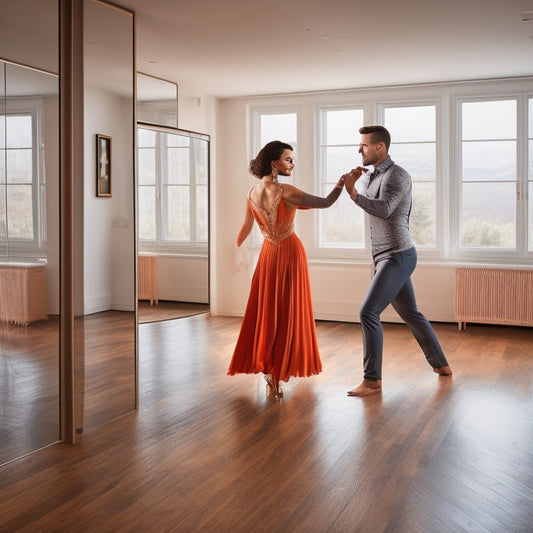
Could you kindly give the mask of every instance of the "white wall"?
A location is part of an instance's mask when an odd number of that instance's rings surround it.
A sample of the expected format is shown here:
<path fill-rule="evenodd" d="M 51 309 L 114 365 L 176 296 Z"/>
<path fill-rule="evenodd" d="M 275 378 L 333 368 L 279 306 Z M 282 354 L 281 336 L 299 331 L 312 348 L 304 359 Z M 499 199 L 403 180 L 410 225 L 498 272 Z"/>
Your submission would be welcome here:
<path fill-rule="evenodd" d="M 212 97 L 205 94 L 189 90 L 183 86 L 179 86 L 178 93 L 178 128 L 212 136 L 212 142 L 215 131 L 216 119 L 215 108 L 216 100 Z"/>
<path fill-rule="evenodd" d="M 237 272 L 234 267 L 237 250 L 235 242 L 238 231 L 242 223 L 245 210 L 245 200 L 247 192 L 255 180 L 247 171 L 248 166 L 247 113 L 244 101 L 238 99 L 218 100 L 217 110 L 216 191 L 211 190 L 211 249 L 212 281 L 211 292 L 212 296 L 211 313 L 218 315 L 241 316 L 244 310 L 250 282 L 250 268 L 241 267 Z"/>
<path fill-rule="evenodd" d="M 131 132 L 131 102 L 95 88 L 86 85 L 84 105 L 85 111 L 84 138 L 84 289 L 85 300 L 84 313 L 88 314 L 111 309 L 129 311 L 135 308 L 133 288 L 134 284 L 134 238 L 133 189 L 134 185 L 132 147 L 132 136 L 124 132 Z M 112 197 L 96 197 L 96 133 L 112 137 Z"/>
<path fill-rule="evenodd" d="M 359 322 L 358 311 L 372 277 L 372 267 L 369 260 L 367 264 L 325 262 L 309 260 L 309 271 L 315 319 L 348 322 Z M 419 263 L 412 278 L 417 298 L 418 307 L 431 321 L 454 322 L 454 265 L 440 265 Z M 211 309 L 213 314 L 229 316 L 242 316 L 247 300 L 249 287 L 257 256 L 257 248 L 245 245 L 245 255 L 249 255 L 249 260 L 237 273 L 233 267 L 232 254 L 220 254 L 217 258 L 217 306 Z M 395 311 L 389 306 L 382 315 L 383 321 L 396 322 L 401 321 Z"/>
<path fill-rule="evenodd" d="M 310 263 L 310 275 L 315 316 L 318 319 L 344 321 L 348 322 L 359 321 L 358 311 L 371 279 L 372 273 L 372 268 L 369 260 L 368 264 L 351 264 L 329 265 L 318 262 Z M 434 265 L 419 263 L 412 278 L 415 289 L 419 309 L 432 321 L 453 322 L 454 296 L 454 267 L 450 265 Z M 401 320 L 393 309 L 389 306 L 381 316 L 384 321 L 397 322 Z"/>
<path fill-rule="evenodd" d="M 208 258 L 204 257 L 190 256 L 175 256 L 166 254 L 158 255 L 157 267 L 158 279 L 158 299 L 163 300 L 198 303 L 205 304 L 209 302 L 209 296 L 208 292 L 209 282 L 209 267 Z"/>

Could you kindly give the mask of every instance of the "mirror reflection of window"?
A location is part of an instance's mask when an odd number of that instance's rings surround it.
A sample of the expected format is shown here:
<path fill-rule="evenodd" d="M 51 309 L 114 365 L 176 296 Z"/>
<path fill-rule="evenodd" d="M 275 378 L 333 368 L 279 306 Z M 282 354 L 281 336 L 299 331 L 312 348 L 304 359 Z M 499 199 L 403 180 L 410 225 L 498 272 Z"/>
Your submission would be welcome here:
<path fill-rule="evenodd" d="M 23 256 L 31 253 L 34 257 L 45 239 L 44 208 L 45 189 L 44 174 L 41 168 L 37 143 L 38 135 L 38 122 L 37 118 L 40 108 L 33 100 L 22 100 L 17 103 L 16 110 L 9 111 L 0 118 L 1 135 L 0 146 L 0 159 L 6 162 L 5 167 L 0 170 L 0 194 L 3 199 L 3 230 L 5 239 L 0 243 L 0 247 L 9 246 L 11 255 Z"/>
<path fill-rule="evenodd" d="M 139 214 L 138 237 L 140 241 L 156 241 L 156 199 L 157 187 L 156 176 L 157 172 L 156 165 L 156 132 L 144 129 L 138 129 L 138 204 Z"/>
<path fill-rule="evenodd" d="M 139 216 L 139 238 L 141 251 L 191 251 L 207 253 L 208 229 L 208 140 L 202 136 L 194 136 L 184 133 L 172 133 L 138 128 L 138 194 Z"/>
<path fill-rule="evenodd" d="M 173 130 L 143 123 L 138 126 L 137 188 L 138 208 L 137 217 L 139 258 L 138 273 L 139 323 L 180 318 L 209 311 L 209 286 L 208 219 L 209 203 L 208 196 L 209 174 L 209 136 L 181 130 Z"/>

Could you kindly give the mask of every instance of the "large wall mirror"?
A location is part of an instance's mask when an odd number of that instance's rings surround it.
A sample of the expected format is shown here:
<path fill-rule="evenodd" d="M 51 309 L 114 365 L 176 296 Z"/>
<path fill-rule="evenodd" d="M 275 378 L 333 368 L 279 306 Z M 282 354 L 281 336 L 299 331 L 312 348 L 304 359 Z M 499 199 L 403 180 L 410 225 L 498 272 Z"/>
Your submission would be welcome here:
<path fill-rule="evenodd" d="M 0 465 L 59 440 L 60 436 L 59 369 L 59 133 L 58 25 L 57 1 L 30 2 L 23 0 L 19 2 L 3 2 L 0 21 L 0 162 Z M 34 36 L 30 46 L 28 35 Z"/>
<path fill-rule="evenodd" d="M 0 411 L 0 464 L 59 439 L 59 290 L 59 224 L 58 215 L 59 179 L 58 80 L 56 76 L 21 66 L 0 61 L 1 78 L 0 101 L 0 294 Z"/>
<path fill-rule="evenodd" d="M 178 318 L 209 311 L 209 260 L 208 253 L 209 231 L 209 136 L 202 134 L 144 124 L 138 124 L 138 237 L 139 323 Z"/>
<path fill-rule="evenodd" d="M 84 423 L 77 418 L 77 429 L 90 429 L 136 408 L 136 306 L 135 269 L 136 261 L 135 238 L 135 111 L 134 16 L 132 12 L 98 0 L 84 0 L 84 162 L 83 213 L 76 212 L 78 216 L 83 216 L 83 268 L 76 271 L 76 276 L 82 276 L 82 306 L 76 305 L 81 315 L 76 318 L 76 345 L 84 354 Z M 99 183 L 107 177 L 109 183 L 105 195 L 98 194 Z"/>
<path fill-rule="evenodd" d="M 75 100 L 83 93 L 83 146 L 75 148 L 74 197 L 74 250 L 60 249 L 60 191 L 64 185 L 60 175 L 59 64 L 59 16 L 57 0 L 19 0 L 3 3 L 0 21 L 0 402 L 0 465 L 60 440 L 60 344 L 63 334 L 60 329 L 64 313 L 60 296 L 62 257 L 74 254 L 75 363 L 76 429 L 89 429 L 136 408 L 136 290 L 135 203 L 134 14 L 113 4 L 98 0 L 83 0 L 83 17 L 76 19 L 76 34 L 80 39 L 82 22 L 84 58 L 75 64 L 80 70 L 83 62 L 84 83 L 75 92 Z M 98 169 L 96 137 L 99 133 L 112 140 L 108 152 L 112 181 L 112 193 L 100 198 L 96 191 Z"/>

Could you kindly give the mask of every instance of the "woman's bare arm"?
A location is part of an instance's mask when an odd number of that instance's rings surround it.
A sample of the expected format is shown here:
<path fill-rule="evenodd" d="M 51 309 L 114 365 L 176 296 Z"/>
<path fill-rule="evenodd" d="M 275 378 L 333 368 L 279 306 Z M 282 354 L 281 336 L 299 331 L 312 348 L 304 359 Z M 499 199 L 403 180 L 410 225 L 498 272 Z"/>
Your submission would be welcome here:
<path fill-rule="evenodd" d="M 284 201 L 295 207 L 322 208 L 330 207 L 338 198 L 341 194 L 344 183 L 342 176 L 327 197 L 322 197 L 309 194 L 291 185 L 287 184 L 283 186 L 283 197 Z"/>
<path fill-rule="evenodd" d="M 253 227 L 254 218 L 249 205 L 247 201 L 246 204 L 245 217 L 241 228 L 239 231 L 237 238 L 237 245 L 239 248 L 250 233 Z"/>

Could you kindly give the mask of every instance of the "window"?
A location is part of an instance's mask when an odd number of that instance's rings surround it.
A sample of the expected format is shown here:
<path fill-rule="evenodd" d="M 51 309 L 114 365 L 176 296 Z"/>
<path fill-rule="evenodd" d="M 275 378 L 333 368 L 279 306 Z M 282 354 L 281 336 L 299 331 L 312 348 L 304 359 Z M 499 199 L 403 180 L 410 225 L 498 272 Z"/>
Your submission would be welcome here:
<path fill-rule="evenodd" d="M 22 110 L 10 111 L 0 116 L 0 229 L 0 250 L 8 248 L 11 255 L 36 255 L 45 239 L 44 208 L 45 182 L 39 166 L 38 135 L 38 119 L 39 109 L 38 104 L 18 102 L 17 107 Z"/>
<path fill-rule="evenodd" d="M 410 218 L 410 230 L 417 247 L 436 248 L 437 194 L 436 128 L 436 105 L 422 105 L 418 106 L 384 107 L 384 126 L 390 131 L 392 140 L 389 152 L 393 161 L 405 169 L 412 177 L 412 196 L 413 200 Z"/>
<path fill-rule="evenodd" d="M 271 141 L 277 140 L 287 143 L 293 147 L 295 156 L 295 163 L 296 165 L 290 178 L 283 178 L 287 183 L 294 183 L 298 174 L 298 168 L 297 161 L 298 157 L 297 134 L 297 114 L 293 111 L 259 111 L 257 116 L 259 127 L 259 133 L 258 137 L 260 141 L 256 148 L 252 157 L 254 157 L 264 145 Z"/>
<path fill-rule="evenodd" d="M 495 80 L 477 83 L 456 83 L 305 94 L 285 98 L 287 106 L 298 104 L 297 111 L 280 111 L 279 98 L 261 97 L 252 104 L 252 146 L 283 136 L 284 120 L 292 125 L 296 135 L 296 118 L 299 128 L 297 167 L 301 171 L 295 183 L 303 190 L 322 196 L 327 195 L 342 174 L 362 163 L 358 150 L 360 137 L 358 130 L 363 124 L 383 124 L 391 133 L 390 157 L 411 175 L 413 196 L 410 227 L 421 261 L 439 261 L 505 264 L 530 264 L 533 256 L 533 95 L 531 91 L 531 78 L 520 80 Z M 343 193 L 333 207 L 297 217 L 299 234 L 311 259 L 367 261 L 370 244 L 365 214 Z M 364 193 L 366 179 L 358 180 L 357 188 Z"/>
<path fill-rule="evenodd" d="M 341 175 L 355 167 L 361 165 L 360 157 L 358 153 L 360 136 L 358 132 L 360 125 L 364 124 L 364 111 L 359 108 L 324 108 L 319 110 L 319 118 L 320 130 L 319 134 L 318 177 L 319 186 L 317 194 L 321 196 L 326 196 L 338 181 Z M 364 211 L 355 207 L 352 200 L 346 194 L 342 194 L 338 201 L 330 208 L 318 211 L 318 243 L 320 248 L 365 248 L 365 234 Z"/>
<path fill-rule="evenodd" d="M 293 147 L 295 156 L 295 167 L 291 176 L 282 178 L 283 182 L 290 183 L 295 183 L 298 172 L 297 130 L 297 113 L 293 111 L 267 110 L 258 110 L 255 115 L 255 124 L 257 131 L 254 153 L 250 157 L 255 157 L 261 148 L 270 141 L 278 140 L 287 143 Z M 257 224 L 253 224 L 251 239 L 252 244 L 258 246 L 264 241 Z"/>
<path fill-rule="evenodd" d="M 142 128 L 138 128 L 138 194 L 139 216 L 139 237 L 143 249 L 163 251 L 201 251 L 207 253 L 208 226 L 208 143 L 205 136 L 183 133 L 172 133 Z"/>
<path fill-rule="evenodd" d="M 391 155 L 394 161 L 403 167 L 411 174 L 413 181 L 413 207 L 411 215 L 411 231 L 418 246 L 429 248 L 436 248 L 437 189 L 436 166 L 436 105 L 405 106 L 383 107 L 384 124 L 391 133 L 392 138 Z M 360 126 L 364 124 L 364 111 L 360 108 L 325 108 L 320 110 L 319 181 L 322 187 L 318 194 L 326 195 L 344 172 L 361 164 L 358 152 L 360 136 L 358 132 Z M 354 209 L 353 203 L 346 195 L 342 195 L 338 202 L 330 209 L 319 212 L 319 246 L 323 248 L 365 248 L 365 239 L 364 212 L 360 209 Z M 358 181 L 358 188 L 364 187 L 364 178 Z"/>
<path fill-rule="evenodd" d="M 464 101 L 460 103 L 460 137 L 459 141 L 460 157 L 459 179 L 461 184 L 460 193 L 460 246 L 464 249 L 516 249 L 517 221 L 516 193 L 517 187 L 517 103 L 515 99 L 506 100 Z"/>
<path fill-rule="evenodd" d="M 293 146 L 295 153 L 297 146 L 297 114 L 292 111 L 285 112 L 271 111 L 259 111 L 259 144 L 256 148 L 254 155 L 267 143 L 274 140 L 278 140 L 289 144 Z"/>

